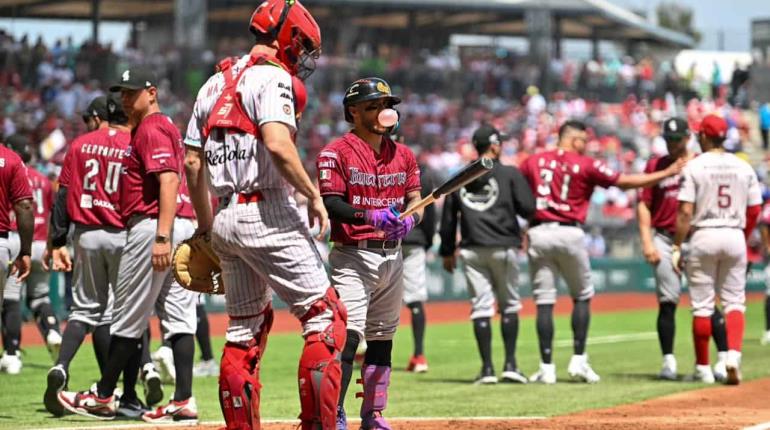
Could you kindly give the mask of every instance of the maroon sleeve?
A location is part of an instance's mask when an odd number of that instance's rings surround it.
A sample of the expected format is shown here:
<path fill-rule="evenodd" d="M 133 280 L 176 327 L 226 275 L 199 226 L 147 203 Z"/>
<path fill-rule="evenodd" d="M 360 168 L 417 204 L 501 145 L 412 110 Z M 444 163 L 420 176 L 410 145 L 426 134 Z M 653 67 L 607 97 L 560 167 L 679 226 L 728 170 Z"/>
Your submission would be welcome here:
<path fill-rule="evenodd" d="M 422 189 L 419 166 L 418 166 L 414 155 L 412 151 L 407 148 L 404 148 L 404 152 L 406 160 L 406 171 L 407 175 L 406 184 L 406 192 L 408 193 L 416 190 L 418 191 Z"/>
<path fill-rule="evenodd" d="M 650 208 L 652 204 L 653 190 L 653 186 L 650 187 L 646 187 L 641 190 L 640 197 L 641 202 L 644 202 Z M 655 171 L 656 159 L 650 159 L 646 164 L 644 171 L 644 173 L 651 173 Z"/>
<path fill-rule="evenodd" d="M 615 185 L 619 179 L 620 173 L 614 171 L 603 162 L 599 160 L 589 159 L 591 163 L 587 163 L 587 176 L 591 184 L 595 186 L 599 186 L 605 188 Z"/>
<path fill-rule="evenodd" d="M 32 189 L 28 175 L 27 168 L 23 163 L 20 162 L 14 165 L 13 171 L 13 175 L 11 183 L 9 196 L 12 203 L 15 203 L 21 200 L 32 198 Z"/>
<path fill-rule="evenodd" d="M 328 145 L 317 156 L 317 167 L 319 187 L 321 195 L 346 195 L 346 181 L 343 156 L 334 146 Z"/>
<path fill-rule="evenodd" d="M 143 127 L 135 139 L 135 147 L 147 173 L 156 173 L 166 171 L 173 171 L 180 174 L 180 161 L 177 154 L 176 146 L 180 144 L 168 130 L 164 130 L 159 124 L 155 124 L 151 127 Z"/>

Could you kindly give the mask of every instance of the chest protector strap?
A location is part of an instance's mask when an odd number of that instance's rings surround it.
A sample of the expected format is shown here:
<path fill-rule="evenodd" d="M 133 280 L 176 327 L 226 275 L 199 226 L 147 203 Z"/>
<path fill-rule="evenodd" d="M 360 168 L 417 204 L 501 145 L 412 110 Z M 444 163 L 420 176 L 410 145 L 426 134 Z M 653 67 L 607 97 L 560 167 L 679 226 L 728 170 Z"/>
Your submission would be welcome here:
<path fill-rule="evenodd" d="M 260 134 L 258 127 L 248 116 L 244 110 L 241 95 L 237 90 L 237 86 L 245 71 L 255 65 L 269 64 L 287 70 L 276 58 L 264 54 L 260 55 L 252 55 L 245 66 L 234 77 L 232 68 L 238 60 L 238 57 L 226 58 L 219 62 L 216 69 L 223 74 L 225 85 L 208 118 L 203 130 L 203 138 L 207 139 L 214 129 L 220 129 L 227 133 L 249 134 L 259 138 Z"/>

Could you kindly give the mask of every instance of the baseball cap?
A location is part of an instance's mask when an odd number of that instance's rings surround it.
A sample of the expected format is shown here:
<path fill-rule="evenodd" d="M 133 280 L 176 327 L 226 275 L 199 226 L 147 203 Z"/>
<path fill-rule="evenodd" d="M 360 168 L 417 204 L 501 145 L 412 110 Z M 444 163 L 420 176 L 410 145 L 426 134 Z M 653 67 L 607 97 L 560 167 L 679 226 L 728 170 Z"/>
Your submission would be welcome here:
<path fill-rule="evenodd" d="M 113 85 L 108 89 L 112 92 L 117 92 L 123 89 L 133 90 L 146 89 L 152 87 L 157 87 L 157 77 L 153 71 L 141 66 L 137 66 L 124 70 L 121 74 L 118 83 Z"/>
<path fill-rule="evenodd" d="M 475 131 L 472 137 L 472 141 L 478 152 L 484 151 L 492 144 L 501 144 L 504 139 L 503 135 L 494 127 L 488 124 L 483 124 Z"/>
<path fill-rule="evenodd" d="M 698 131 L 708 137 L 724 139 L 726 137 L 728 129 L 728 125 L 725 119 L 713 114 L 710 114 L 703 118 Z"/>
<path fill-rule="evenodd" d="M 106 98 L 106 102 L 107 118 L 110 123 L 122 124 L 125 123 L 128 119 L 127 115 L 123 108 L 122 103 L 121 96 L 117 93 L 112 92 Z"/>
<path fill-rule="evenodd" d="M 662 134 L 665 139 L 680 139 L 686 137 L 690 134 L 688 123 L 684 119 L 676 117 L 671 118 L 667 119 L 663 122 L 663 129 Z"/>
<path fill-rule="evenodd" d="M 107 120 L 107 98 L 104 96 L 98 96 L 91 101 L 84 112 L 81 114 L 84 120 L 91 117 L 98 117 L 103 120 Z"/>

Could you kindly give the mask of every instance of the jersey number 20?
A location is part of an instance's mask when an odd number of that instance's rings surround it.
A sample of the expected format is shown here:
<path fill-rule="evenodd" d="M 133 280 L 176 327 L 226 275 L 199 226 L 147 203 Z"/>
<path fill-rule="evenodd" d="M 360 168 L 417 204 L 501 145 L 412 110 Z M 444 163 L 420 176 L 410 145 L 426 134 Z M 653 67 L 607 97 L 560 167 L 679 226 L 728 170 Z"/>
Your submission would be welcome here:
<path fill-rule="evenodd" d="M 122 167 L 121 163 L 113 162 L 108 162 L 104 189 L 107 194 L 111 194 L 118 190 L 119 175 Z M 94 159 L 87 159 L 85 165 L 87 170 L 83 180 L 83 189 L 89 191 L 96 191 L 96 181 L 95 177 L 99 174 L 100 164 L 98 160 Z"/>

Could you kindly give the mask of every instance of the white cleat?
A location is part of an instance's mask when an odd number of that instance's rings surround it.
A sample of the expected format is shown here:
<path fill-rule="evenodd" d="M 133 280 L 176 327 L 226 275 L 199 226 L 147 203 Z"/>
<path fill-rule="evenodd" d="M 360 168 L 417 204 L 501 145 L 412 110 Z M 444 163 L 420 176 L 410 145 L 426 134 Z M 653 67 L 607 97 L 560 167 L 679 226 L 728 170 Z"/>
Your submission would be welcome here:
<path fill-rule="evenodd" d="M 770 345 L 770 330 L 767 330 L 760 339 L 760 344 L 763 345 Z"/>
<path fill-rule="evenodd" d="M 195 364 L 193 368 L 193 375 L 196 377 L 215 377 L 219 376 L 220 367 L 218 363 L 213 359 L 209 360 L 203 360 Z"/>
<path fill-rule="evenodd" d="M 0 359 L 0 370 L 10 375 L 16 375 L 20 373 L 23 365 L 21 360 L 19 350 L 14 354 L 9 354 L 4 351 Z"/>
<path fill-rule="evenodd" d="M 729 350 L 727 353 L 727 357 L 725 361 L 726 369 L 726 376 L 725 383 L 729 385 L 739 385 L 742 377 L 740 369 L 741 357 L 741 352 L 733 350 Z"/>
<path fill-rule="evenodd" d="M 714 365 L 713 370 L 714 378 L 716 382 L 725 382 L 728 376 L 727 373 L 726 362 L 728 353 L 725 351 L 721 351 L 723 352 L 718 352 L 718 359 L 716 364 Z"/>
<path fill-rule="evenodd" d="M 573 355 L 567 369 L 568 373 L 572 379 L 579 380 L 591 384 L 600 382 L 600 376 L 593 370 L 588 362 L 588 357 L 586 353 L 582 355 Z"/>
<path fill-rule="evenodd" d="M 556 376 L 555 364 L 551 363 L 546 364 L 541 362 L 540 365 L 539 370 L 529 378 L 529 382 L 535 383 L 550 384 L 555 384 L 557 379 Z"/>
<path fill-rule="evenodd" d="M 162 382 L 168 384 L 175 384 L 175 371 L 173 351 L 170 347 L 165 346 L 161 346 L 157 351 L 153 353 L 151 357 L 157 370 L 160 374 Z"/>
<path fill-rule="evenodd" d="M 501 373 L 501 381 L 504 382 L 525 384 L 529 382 L 526 376 L 522 374 L 519 370 L 508 370 Z"/>
<path fill-rule="evenodd" d="M 47 348 L 52 359 L 55 364 L 58 359 L 59 353 L 61 348 L 62 340 L 61 334 L 55 330 L 49 330 L 46 339 Z"/>
<path fill-rule="evenodd" d="M 658 378 L 662 380 L 667 380 L 674 381 L 678 379 L 677 370 L 677 363 L 674 354 L 667 354 L 663 356 L 663 361 L 660 373 L 659 372 Z"/>
<path fill-rule="evenodd" d="M 714 375 L 710 366 L 708 365 L 696 365 L 694 374 L 688 378 L 688 381 L 705 383 L 706 384 L 713 384 L 715 381 Z"/>

